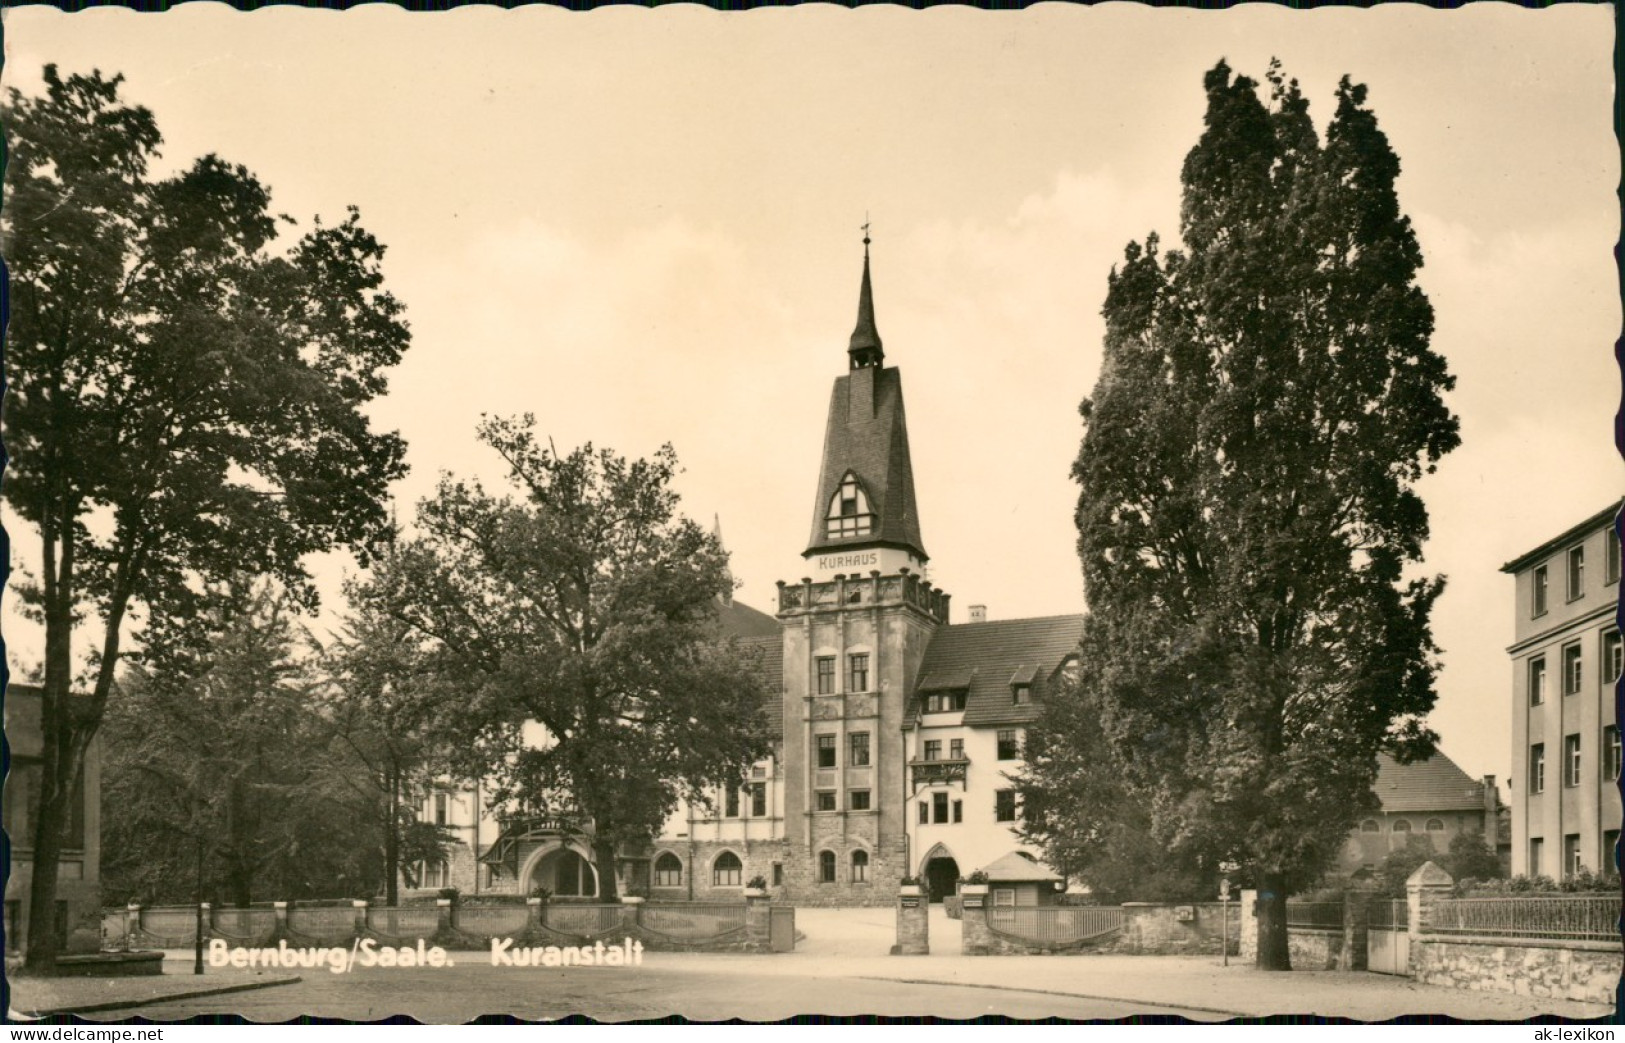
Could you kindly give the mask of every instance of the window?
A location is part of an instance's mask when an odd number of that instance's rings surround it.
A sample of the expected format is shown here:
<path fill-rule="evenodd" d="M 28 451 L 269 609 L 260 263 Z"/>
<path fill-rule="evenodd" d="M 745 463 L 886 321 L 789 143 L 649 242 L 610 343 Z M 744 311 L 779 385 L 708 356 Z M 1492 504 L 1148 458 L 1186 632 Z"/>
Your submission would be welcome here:
<path fill-rule="evenodd" d="M 922 825 L 929 824 L 930 818 L 930 805 L 925 801 L 921 801 L 919 805 L 918 822 Z"/>
<path fill-rule="evenodd" d="M 962 738 L 950 739 L 949 754 L 949 760 L 961 760 L 965 759 L 964 752 L 964 742 Z"/>
<path fill-rule="evenodd" d="M 739 789 L 730 786 L 725 789 L 725 804 L 724 817 L 733 818 L 739 817 L 740 810 Z"/>
<path fill-rule="evenodd" d="M 438 826 L 446 826 L 448 821 L 448 796 L 444 793 L 435 793 L 433 803 L 434 824 Z"/>
<path fill-rule="evenodd" d="M 1544 703 L 1546 694 L 1546 663 L 1544 657 L 1537 657 L 1530 660 L 1529 665 L 1529 693 L 1530 705 L 1539 705 Z"/>
<path fill-rule="evenodd" d="M 1021 683 L 1012 686 L 1012 703 L 1018 705 L 1023 705 L 1031 702 L 1031 688 L 1030 684 Z"/>
<path fill-rule="evenodd" d="M 836 793 L 833 791 L 819 791 L 816 795 L 816 810 L 822 812 L 832 812 L 837 810 L 836 799 Z"/>
<path fill-rule="evenodd" d="M 998 822 L 1012 822 L 1016 820 L 1017 816 L 1016 794 L 1014 790 L 996 790 L 995 797 L 995 817 Z"/>
<path fill-rule="evenodd" d="M 1392 829 L 1393 833 L 1408 834 L 1411 830 L 1411 823 L 1406 819 L 1399 819 L 1393 822 Z"/>
<path fill-rule="evenodd" d="M 818 768 L 824 769 L 836 767 L 836 736 L 827 734 L 816 736 L 816 764 Z"/>
<path fill-rule="evenodd" d="M 866 494 L 854 475 L 849 472 L 844 478 L 831 500 L 826 518 L 826 535 L 833 538 L 866 535 L 871 532 L 873 515 Z"/>
<path fill-rule="evenodd" d="M 1531 615 L 1537 617 L 1543 615 L 1547 612 L 1548 577 L 1546 565 L 1541 565 L 1535 569 L 1532 575 L 1531 602 Z"/>
<path fill-rule="evenodd" d="M 942 744 L 940 740 L 928 740 L 924 742 L 924 759 L 928 761 L 935 761 L 941 759 L 941 754 Z"/>
<path fill-rule="evenodd" d="M 1610 528 L 1604 532 L 1605 566 L 1605 583 L 1614 584 L 1620 580 L 1620 543 L 1614 531 Z"/>
<path fill-rule="evenodd" d="M 866 811 L 870 809 L 870 790 L 851 790 L 849 794 L 849 808 L 853 811 Z"/>
<path fill-rule="evenodd" d="M 855 883 L 866 883 L 869 865 L 869 857 L 867 851 L 857 850 L 851 854 L 851 881 Z"/>
<path fill-rule="evenodd" d="M 443 860 L 434 862 L 419 862 L 417 867 L 421 888 L 443 888 L 449 886 L 449 868 Z"/>
<path fill-rule="evenodd" d="M 1529 774 L 1529 792 L 1536 794 L 1544 792 L 1545 751 L 1543 742 L 1531 745 L 1530 751 Z"/>
<path fill-rule="evenodd" d="M 1600 864 L 1604 867 L 1617 869 L 1618 865 L 1617 856 L 1617 847 L 1620 835 L 1620 830 L 1609 830 L 1603 832 Z"/>
<path fill-rule="evenodd" d="M 1603 633 L 1601 640 L 1602 683 L 1613 684 L 1621 677 L 1622 667 L 1622 642 L 1620 630 L 1614 629 Z"/>
<path fill-rule="evenodd" d="M 742 883 L 742 863 L 738 856 L 731 852 L 726 851 L 717 857 L 713 864 L 713 886 L 720 887 L 739 887 Z"/>
<path fill-rule="evenodd" d="M 954 800 L 952 803 L 952 823 L 958 823 L 962 822 L 962 814 L 963 804 L 962 800 Z"/>
<path fill-rule="evenodd" d="M 815 658 L 816 670 L 816 693 L 820 695 L 829 695 L 835 693 L 835 658 L 831 656 L 821 656 Z"/>
<path fill-rule="evenodd" d="M 772 885 L 778 887 L 783 885 L 783 864 L 775 861 L 772 865 Z"/>
<path fill-rule="evenodd" d="M 1016 730 L 999 730 L 996 735 L 997 743 L 997 759 L 1002 761 L 1017 759 L 1019 755 Z"/>
<path fill-rule="evenodd" d="M 1367 819 L 1362 822 L 1360 827 L 1362 832 L 1380 832 L 1380 827 L 1379 823 L 1372 819 Z"/>
<path fill-rule="evenodd" d="M 1564 741 L 1564 787 L 1575 787 L 1579 785 L 1581 768 L 1581 740 L 1578 734 L 1566 735 Z"/>
<path fill-rule="evenodd" d="M 943 824 L 949 822 L 949 798 L 947 793 L 937 792 L 932 795 L 933 821 L 938 824 Z"/>
<path fill-rule="evenodd" d="M 750 814 L 754 817 L 764 817 L 768 814 L 766 786 L 764 782 L 755 782 L 750 784 L 749 789 L 751 800 L 751 807 Z"/>
<path fill-rule="evenodd" d="M 1582 650 L 1579 642 L 1563 647 L 1562 654 L 1563 682 L 1563 691 L 1565 695 L 1577 694 L 1581 688 L 1583 680 Z"/>
<path fill-rule="evenodd" d="M 654 867 L 654 887 L 679 887 L 682 883 L 682 864 L 679 858 L 671 852 L 665 852 L 657 858 Z"/>
<path fill-rule="evenodd" d="M 1532 876 L 1542 875 L 1543 867 L 1543 838 L 1537 837 L 1529 839 L 1529 865 L 1527 875 Z"/>
<path fill-rule="evenodd" d="M 930 693 L 925 698 L 925 712 L 929 713 L 950 712 L 962 711 L 965 707 L 965 692 L 960 691 Z"/>
<path fill-rule="evenodd" d="M 850 734 L 850 753 L 849 764 L 855 767 L 868 766 L 870 761 L 869 733 L 864 732 Z"/>
<path fill-rule="evenodd" d="M 1580 873 L 1583 867 L 1580 849 L 1580 834 L 1567 834 L 1564 838 L 1563 863 L 1563 872 L 1565 876 L 1570 876 Z"/>
<path fill-rule="evenodd" d="M 836 857 L 834 852 L 825 850 L 819 853 L 819 882 L 829 884 L 836 882 Z"/>
<path fill-rule="evenodd" d="M 1615 725 L 1604 726 L 1602 737 L 1603 765 L 1604 781 L 1616 781 L 1619 777 L 1621 769 L 1621 737 L 1619 728 Z"/>
<path fill-rule="evenodd" d="M 847 692 L 865 692 L 869 690 L 868 671 L 869 658 L 868 654 L 859 654 L 855 653 L 848 656 L 849 666 Z"/>
<path fill-rule="evenodd" d="M 1571 547 L 1566 554 L 1566 599 L 1572 601 L 1582 597 L 1584 593 L 1584 546 Z"/>
<path fill-rule="evenodd" d="M 1442 832 L 1445 828 L 1443 821 L 1437 818 L 1431 818 L 1426 821 L 1425 828 L 1426 832 Z"/>

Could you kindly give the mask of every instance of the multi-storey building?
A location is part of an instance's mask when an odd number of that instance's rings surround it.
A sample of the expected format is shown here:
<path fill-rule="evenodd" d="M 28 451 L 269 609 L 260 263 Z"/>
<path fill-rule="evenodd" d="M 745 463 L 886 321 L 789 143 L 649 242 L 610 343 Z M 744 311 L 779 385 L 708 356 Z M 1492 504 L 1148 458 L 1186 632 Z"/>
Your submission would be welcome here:
<path fill-rule="evenodd" d="M 928 582 L 899 369 L 887 365 L 876 322 L 866 239 L 857 323 L 831 394 L 803 578 L 779 583 L 776 620 L 739 605 L 724 605 L 721 627 L 754 649 L 773 697 L 768 710 L 777 735 L 772 755 L 755 765 L 737 789 L 713 795 L 712 807 L 681 805 L 650 846 L 620 851 L 616 868 L 621 884 L 660 896 L 693 898 L 736 894 L 758 875 L 780 896 L 804 904 L 888 903 L 901 876 L 924 876 L 937 897 L 951 892 L 958 877 L 1019 852 L 1019 808 L 1011 778 L 1020 770 L 1023 735 L 1045 694 L 1065 677 L 1081 634 L 1082 616 L 988 622 L 984 608 L 973 606 L 969 623 L 949 625 L 950 596 Z M 478 889 L 526 891 L 539 884 L 558 894 L 593 894 L 598 870 L 577 823 L 515 823 L 486 847 L 475 836 L 496 837 L 494 821 L 478 833 L 452 815 L 446 824 L 466 831 L 486 868 Z M 457 868 L 470 860 L 460 857 L 425 877 L 467 889 L 472 881 Z M 1060 878 L 1028 856 L 1015 864 L 1039 866 L 1023 876 L 1041 882 Z"/>
<path fill-rule="evenodd" d="M 1621 744 L 1614 691 L 1621 675 L 1621 637 L 1617 622 L 1621 548 L 1613 528 L 1618 501 L 1501 567 L 1515 578 L 1515 640 L 1508 650 L 1513 662 L 1512 872 L 1557 877 L 1613 864 L 1621 823 L 1620 775 Z"/>

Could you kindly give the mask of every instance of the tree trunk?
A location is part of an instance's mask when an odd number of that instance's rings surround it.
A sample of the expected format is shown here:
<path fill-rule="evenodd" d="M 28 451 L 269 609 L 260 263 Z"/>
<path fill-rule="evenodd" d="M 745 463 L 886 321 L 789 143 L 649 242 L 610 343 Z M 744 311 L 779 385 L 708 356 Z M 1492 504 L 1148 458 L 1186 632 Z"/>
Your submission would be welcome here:
<path fill-rule="evenodd" d="M 56 902 L 60 858 L 79 759 L 73 753 L 78 746 L 70 702 L 72 611 L 60 581 L 52 584 L 46 598 L 46 652 L 40 723 L 42 739 L 39 791 L 32 803 L 34 812 L 29 903 L 29 916 L 24 967 L 30 974 L 55 974 L 56 959 L 66 941 L 57 932 Z M 47 543 L 47 579 L 53 579 L 57 565 L 54 545 Z M 71 545 L 63 550 L 63 571 L 71 567 Z"/>
<path fill-rule="evenodd" d="M 1261 876 L 1256 905 L 1258 939 L 1256 965 L 1259 970 L 1291 971 L 1286 912 L 1286 884 L 1284 874 L 1266 872 Z"/>
<path fill-rule="evenodd" d="M 595 867 L 597 874 L 600 902 L 617 902 L 619 898 L 616 877 L 616 844 L 609 840 L 595 839 L 593 845 Z"/>
<path fill-rule="evenodd" d="M 398 906 L 399 848 L 400 825 L 399 818 L 399 771 L 392 764 L 385 767 L 386 791 L 385 867 L 386 871 L 385 890 L 386 906 L 393 908 Z"/>

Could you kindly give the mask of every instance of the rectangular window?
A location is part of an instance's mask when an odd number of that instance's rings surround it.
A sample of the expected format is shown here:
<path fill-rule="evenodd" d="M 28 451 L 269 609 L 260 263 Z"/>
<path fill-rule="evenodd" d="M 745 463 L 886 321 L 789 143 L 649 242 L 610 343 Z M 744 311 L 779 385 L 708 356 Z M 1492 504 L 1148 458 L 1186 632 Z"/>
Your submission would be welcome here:
<path fill-rule="evenodd" d="M 1529 697 L 1530 705 L 1540 705 L 1544 703 L 1546 695 L 1546 682 L 1547 674 L 1545 657 L 1537 657 L 1529 660 Z"/>
<path fill-rule="evenodd" d="M 1532 876 L 1542 875 L 1544 870 L 1543 859 L 1544 846 L 1542 837 L 1530 838 L 1529 845 L 1529 865 L 1527 875 Z"/>
<path fill-rule="evenodd" d="M 1531 745 L 1529 759 L 1529 792 L 1535 794 L 1544 793 L 1544 779 L 1545 759 L 1543 742 Z"/>
<path fill-rule="evenodd" d="M 1028 684 L 1017 684 L 1012 686 L 1012 703 L 1018 705 L 1023 705 L 1031 702 L 1031 686 Z"/>
<path fill-rule="evenodd" d="M 782 863 L 774 862 L 772 865 L 772 882 L 773 886 L 778 887 L 783 885 L 783 868 Z"/>
<path fill-rule="evenodd" d="M 849 655 L 849 663 L 848 692 L 865 692 L 869 691 L 868 670 L 869 654 L 854 654 Z"/>
<path fill-rule="evenodd" d="M 924 759 L 928 761 L 935 761 L 941 759 L 942 744 L 940 740 L 928 740 L 924 742 Z"/>
<path fill-rule="evenodd" d="M 1602 683 L 1613 684 L 1621 677 L 1622 663 L 1622 640 L 1620 631 L 1613 629 L 1603 633 L 1601 640 Z"/>
<path fill-rule="evenodd" d="M 868 766 L 870 761 L 869 732 L 859 732 L 850 734 L 850 754 L 849 765 L 855 767 Z"/>
<path fill-rule="evenodd" d="M 925 699 L 925 711 L 929 713 L 950 712 L 962 711 L 965 706 L 965 694 L 962 690 L 953 692 L 938 692 L 927 695 Z"/>
<path fill-rule="evenodd" d="M 739 817 L 740 810 L 739 789 L 730 786 L 725 789 L 725 804 L 724 817 L 731 818 Z"/>
<path fill-rule="evenodd" d="M 816 693 L 820 695 L 835 694 L 835 657 L 816 657 Z"/>
<path fill-rule="evenodd" d="M 1012 760 L 1019 758 L 1017 735 L 1015 729 L 997 731 L 997 759 L 1002 760 Z"/>
<path fill-rule="evenodd" d="M 1621 737 L 1619 728 L 1615 725 L 1604 726 L 1602 737 L 1603 762 L 1602 764 L 1604 780 L 1611 782 L 1619 779 L 1621 768 Z"/>
<path fill-rule="evenodd" d="M 1548 576 L 1547 565 L 1541 565 L 1534 570 L 1531 581 L 1531 615 L 1537 617 L 1545 614 L 1547 610 Z"/>
<path fill-rule="evenodd" d="M 766 786 L 764 782 L 755 782 L 750 784 L 749 790 L 751 797 L 751 809 L 750 814 L 754 817 L 764 817 L 768 814 Z"/>
<path fill-rule="evenodd" d="M 664 856 L 656 862 L 654 873 L 654 887 L 681 887 L 682 868 L 681 863 L 675 856 L 668 857 Z"/>
<path fill-rule="evenodd" d="M 1575 643 L 1562 648 L 1563 690 L 1565 695 L 1577 694 L 1581 689 L 1583 681 L 1583 664 L 1580 643 Z"/>
<path fill-rule="evenodd" d="M 952 823 L 962 823 L 963 805 L 963 800 L 954 800 L 952 803 Z"/>
<path fill-rule="evenodd" d="M 446 826 L 448 821 L 448 796 L 444 793 L 435 793 L 434 798 L 434 823 L 438 826 Z"/>
<path fill-rule="evenodd" d="M 870 809 L 870 790 L 851 790 L 849 794 L 849 808 L 853 811 L 866 811 Z"/>
<path fill-rule="evenodd" d="M 1617 847 L 1620 835 L 1620 830 L 1609 830 L 1603 832 L 1600 865 L 1605 868 L 1611 868 L 1617 870 L 1618 866 L 1617 857 Z"/>
<path fill-rule="evenodd" d="M 834 791 L 819 791 L 816 796 L 817 801 L 816 806 L 816 810 L 823 812 L 832 812 L 837 810 L 836 795 Z"/>
<path fill-rule="evenodd" d="M 949 759 L 954 760 L 964 760 L 964 741 L 960 738 L 950 739 L 949 754 Z"/>
<path fill-rule="evenodd" d="M 816 764 L 818 768 L 825 769 L 836 767 L 836 737 L 832 735 L 818 735 L 816 739 Z"/>
<path fill-rule="evenodd" d="M 933 821 L 938 824 L 943 824 L 949 822 L 949 798 L 946 792 L 937 792 L 932 795 Z"/>
<path fill-rule="evenodd" d="M 1581 856 L 1580 843 L 1580 834 L 1567 834 L 1564 838 L 1563 871 L 1566 876 L 1572 876 L 1578 874 L 1583 867 Z"/>
<path fill-rule="evenodd" d="M 930 808 L 927 802 L 921 801 L 918 806 L 918 820 L 921 825 L 929 824 L 930 818 Z"/>
<path fill-rule="evenodd" d="M 1007 789 L 995 791 L 995 819 L 1000 822 L 1014 822 L 1017 817 L 1016 791 Z"/>
<path fill-rule="evenodd" d="M 1566 556 L 1566 599 L 1572 601 L 1582 597 L 1584 593 L 1584 546 L 1580 545 L 1569 549 Z"/>
<path fill-rule="evenodd" d="M 1610 584 L 1618 583 L 1620 578 L 1620 543 L 1612 528 L 1604 531 L 1605 565 L 1605 583 Z"/>
<path fill-rule="evenodd" d="M 1565 736 L 1564 745 L 1564 787 L 1575 787 L 1579 785 L 1581 770 L 1581 738 L 1577 733 Z"/>
<path fill-rule="evenodd" d="M 851 861 L 851 882 L 856 883 L 867 883 L 868 858 L 866 852 L 858 851 L 853 853 Z"/>

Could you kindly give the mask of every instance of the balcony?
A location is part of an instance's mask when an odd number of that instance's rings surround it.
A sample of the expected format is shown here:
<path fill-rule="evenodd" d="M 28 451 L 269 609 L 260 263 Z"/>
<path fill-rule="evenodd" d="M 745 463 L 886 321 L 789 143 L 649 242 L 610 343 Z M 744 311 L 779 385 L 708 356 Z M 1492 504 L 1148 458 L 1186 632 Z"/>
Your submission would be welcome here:
<path fill-rule="evenodd" d="M 958 782 L 962 789 L 966 788 L 969 762 L 968 758 L 956 758 L 931 760 L 921 759 L 910 760 L 909 764 L 912 792 L 917 792 L 921 787 L 939 784 Z"/>

